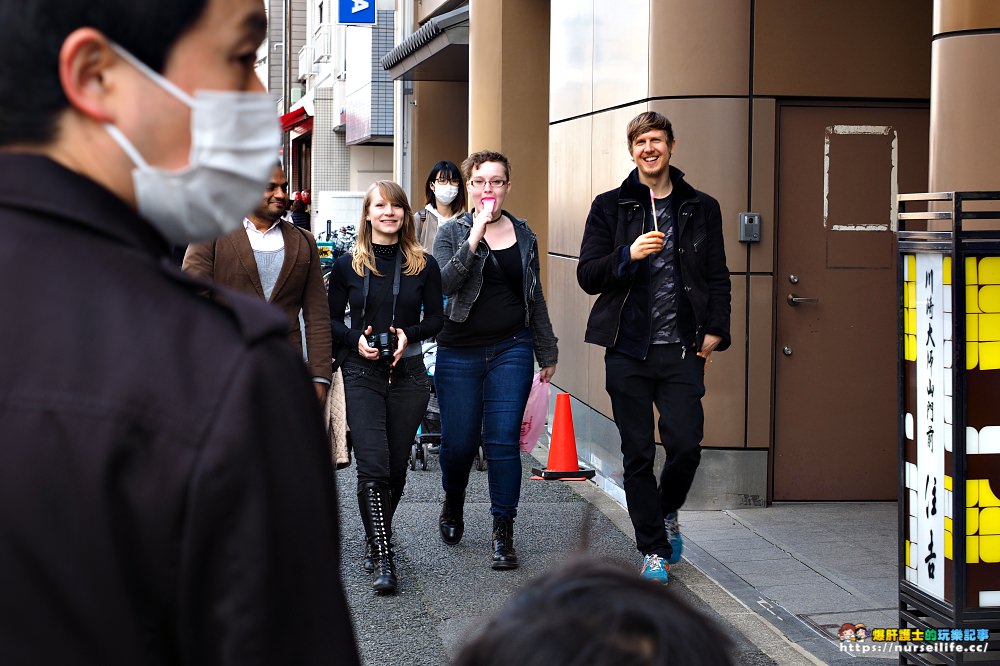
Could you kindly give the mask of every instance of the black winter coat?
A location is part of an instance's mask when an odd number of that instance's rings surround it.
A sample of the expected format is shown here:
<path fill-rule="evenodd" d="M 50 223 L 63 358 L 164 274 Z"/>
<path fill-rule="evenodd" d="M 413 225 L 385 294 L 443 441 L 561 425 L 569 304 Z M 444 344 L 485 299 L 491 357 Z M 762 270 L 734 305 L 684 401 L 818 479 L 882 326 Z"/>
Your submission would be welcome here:
<path fill-rule="evenodd" d="M 587 342 L 614 349 L 640 359 L 645 359 L 651 334 L 651 307 L 649 257 L 634 265 L 628 258 L 630 244 L 641 234 L 655 228 L 648 189 L 638 181 L 637 170 L 633 170 L 620 187 L 599 195 L 593 202 L 585 227 L 577 270 L 578 282 L 586 293 L 598 296 L 588 320 L 585 336 Z M 681 171 L 671 165 L 670 173 L 677 216 L 677 250 L 683 288 L 682 296 L 690 305 L 695 322 L 682 322 L 680 330 L 694 330 L 694 339 L 684 341 L 694 351 L 700 350 L 705 333 L 723 338 L 716 350 L 721 351 L 730 346 L 731 283 L 725 256 L 720 207 L 714 198 L 691 187 L 684 179 Z M 679 308 L 679 315 L 687 309 Z"/>
<path fill-rule="evenodd" d="M 186 277 L 169 259 L 169 247 L 150 225 L 104 188 L 44 157 L 0 153 L 0 277 L 3 320 L 0 324 L 0 627 L 0 664 L 7 666 L 49 665 L 357 664 L 357 655 L 339 572 L 337 498 L 319 405 L 302 359 L 288 347 L 284 315 L 256 299 L 219 289 L 215 303 L 197 293 L 215 286 Z"/>

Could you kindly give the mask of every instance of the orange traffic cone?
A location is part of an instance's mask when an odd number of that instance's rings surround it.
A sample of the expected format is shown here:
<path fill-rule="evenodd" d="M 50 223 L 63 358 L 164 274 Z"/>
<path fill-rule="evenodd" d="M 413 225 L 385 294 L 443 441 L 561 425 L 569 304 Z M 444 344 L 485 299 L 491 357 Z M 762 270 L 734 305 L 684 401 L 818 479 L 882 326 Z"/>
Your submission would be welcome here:
<path fill-rule="evenodd" d="M 595 474 L 595 469 L 581 469 L 578 461 L 571 407 L 570 397 L 569 393 L 557 393 L 556 398 L 552 435 L 549 448 L 548 465 L 545 469 L 532 468 L 533 477 L 545 480 L 584 480 L 592 478 Z"/>

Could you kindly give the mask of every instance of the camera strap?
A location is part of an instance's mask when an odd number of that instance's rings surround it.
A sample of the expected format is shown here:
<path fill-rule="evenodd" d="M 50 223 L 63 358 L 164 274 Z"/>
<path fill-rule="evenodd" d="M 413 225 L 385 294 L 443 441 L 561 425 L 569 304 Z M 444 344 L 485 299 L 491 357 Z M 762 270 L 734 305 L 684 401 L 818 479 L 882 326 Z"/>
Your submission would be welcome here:
<path fill-rule="evenodd" d="M 400 286 L 401 265 L 402 261 L 402 249 L 397 247 L 397 251 L 394 270 L 394 275 L 392 287 L 393 300 L 390 326 L 394 326 L 395 318 L 395 308 Z M 361 331 L 367 330 L 368 323 L 365 319 L 365 316 L 370 284 L 370 270 L 365 266 L 363 286 L 362 326 Z M 377 303 L 373 309 L 373 313 L 377 311 L 384 301 L 386 295 L 389 290 L 388 286 L 382 290 L 381 295 Z"/>

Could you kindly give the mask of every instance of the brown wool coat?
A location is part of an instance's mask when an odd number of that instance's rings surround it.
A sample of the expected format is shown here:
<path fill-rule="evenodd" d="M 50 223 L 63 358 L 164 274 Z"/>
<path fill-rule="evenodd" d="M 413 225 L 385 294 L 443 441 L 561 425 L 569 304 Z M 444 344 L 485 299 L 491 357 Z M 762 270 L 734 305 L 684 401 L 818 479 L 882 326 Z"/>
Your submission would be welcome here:
<path fill-rule="evenodd" d="M 288 321 L 288 338 L 294 349 L 300 351 L 302 346 L 298 315 L 301 308 L 305 322 L 306 346 L 312 376 L 330 379 L 332 374 L 332 346 L 328 300 L 323 282 L 317 246 L 312 235 L 283 220 L 280 225 L 285 247 L 284 262 L 271 295 L 270 303 L 279 307 L 285 314 Z M 238 291 L 264 297 L 258 269 L 246 230 L 242 227 L 236 231 L 215 241 L 192 245 L 186 251 L 182 269 L 193 276 L 211 280 Z"/>

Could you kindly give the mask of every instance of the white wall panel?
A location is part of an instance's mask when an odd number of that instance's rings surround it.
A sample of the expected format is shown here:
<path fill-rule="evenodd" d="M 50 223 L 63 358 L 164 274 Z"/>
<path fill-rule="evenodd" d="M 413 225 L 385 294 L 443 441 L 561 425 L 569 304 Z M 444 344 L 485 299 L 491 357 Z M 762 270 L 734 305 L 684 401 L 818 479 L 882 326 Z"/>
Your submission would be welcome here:
<path fill-rule="evenodd" d="M 592 112 L 593 85 L 594 27 L 593 0 L 551 0 L 550 29 L 550 122 Z"/>

